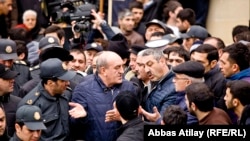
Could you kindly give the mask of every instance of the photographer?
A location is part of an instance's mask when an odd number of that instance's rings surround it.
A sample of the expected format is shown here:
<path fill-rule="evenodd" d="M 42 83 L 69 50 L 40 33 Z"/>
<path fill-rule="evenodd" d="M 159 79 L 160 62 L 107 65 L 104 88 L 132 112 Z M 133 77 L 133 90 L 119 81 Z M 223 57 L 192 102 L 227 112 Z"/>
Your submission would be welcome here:
<path fill-rule="evenodd" d="M 83 45 L 85 45 L 85 41 L 88 35 L 88 33 L 91 27 L 91 18 L 92 20 L 91 13 L 91 9 L 96 9 L 95 5 L 94 5 L 87 3 L 77 0 L 79 1 L 67 1 L 60 4 L 60 10 L 57 11 L 51 14 L 51 22 L 54 24 L 61 25 L 65 31 L 67 41 L 69 41 L 69 49 L 74 48 L 83 49 Z"/>

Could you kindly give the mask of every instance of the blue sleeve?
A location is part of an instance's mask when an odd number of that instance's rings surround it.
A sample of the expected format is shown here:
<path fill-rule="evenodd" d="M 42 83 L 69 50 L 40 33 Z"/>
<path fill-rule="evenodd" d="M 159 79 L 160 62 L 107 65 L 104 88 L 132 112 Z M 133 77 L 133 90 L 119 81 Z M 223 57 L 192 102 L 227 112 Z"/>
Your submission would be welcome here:
<path fill-rule="evenodd" d="M 108 24 L 101 24 L 101 27 L 103 32 L 106 36 L 109 41 L 115 34 L 114 32 Z"/>
<path fill-rule="evenodd" d="M 84 108 L 85 108 L 86 112 L 88 111 L 87 108 L 88 110 L 87 103 L 87 99 L 86 99 L 84 91 L 85 92 L 88 90 L 84 90 L 84 88 L 82 84 L 80 84 L 76 86 L 73 92 L 71 101 L 77 103 L 81 104 Z M 79 123 L 83 124 L 87 122 L 88 116 L 88 112 L 87 115 L 87 117 L 75 119 L 73 118 L 71 118 L 71 124 L 75 124 Z"/>

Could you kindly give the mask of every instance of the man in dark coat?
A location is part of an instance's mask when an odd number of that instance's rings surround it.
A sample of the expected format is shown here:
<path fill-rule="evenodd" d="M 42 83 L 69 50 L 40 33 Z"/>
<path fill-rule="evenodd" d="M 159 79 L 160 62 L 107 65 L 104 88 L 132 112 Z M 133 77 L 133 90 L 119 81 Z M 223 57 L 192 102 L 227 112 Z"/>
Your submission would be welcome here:
<path fill-rule="evenodd" d="M 13 61 L 16 60 L 18 58 L 17 53 L 17 48 L 16 44 L 13 40 L 7 39 L 0 39 L 0 64 L 2 64 L 9 68 L 10 69 L 16 71 L 20 73 L 21 74 L 16 77 L 15 76 L 14 91 L 12 94 L 18 96 L 19 90 L 22 85 L 26 82 L 30 80 L 31 80 L 31 75 L 29 69 L 29 68 L 23 61 L 19 61 L 15 62 Z"/>
<path fill-rule="evenodd" d="M 10 28 L 11 24 L 12 16 L 10 12 L 13 10 L 13 6 L 16 6 L 16 3 L 14 1 L 10 0 L 0 0 L 0 28 L 1 26 L 0 31 L 0 38 L 7 38 L 8 36 L 8 29 Z M 15 14 L 17 14 L 16 12 Z"/>
<path fill-rule="evenodd" d="M 121 116 L 120 115 L 120 119 L 123 125 L 119 128 L 119 130 L 121 133 L 122 134 L 118 137 L 117 141 L 127 141 L 131 140 L 138 141 L 143 141 L 144 127 L 145 123 L 146 124 L 139 115 L 139 107 L 140 103 L 138 98 L 134 96 L 133 92 L 127 91 L 122 91 L 116 98 L 114 104 L 114 109 L 118 109 L 117 110 Z"/>
<path fill-rule="evenodd" d="M 14 123 L 15 125 L 15 115 L 17 108 L 17 104 L 22 99 L 12 94 L 14 87 L 14 79 L 18 74 L 18 72 L 14 71 L 12 71 L 8 68 L 6 67 L 2 64 L 0 64 L 0 106 L 1 104 L 5 112 L 7 121 L 8 133 L 9 136 L 12 136 L 15 130 Z"/>

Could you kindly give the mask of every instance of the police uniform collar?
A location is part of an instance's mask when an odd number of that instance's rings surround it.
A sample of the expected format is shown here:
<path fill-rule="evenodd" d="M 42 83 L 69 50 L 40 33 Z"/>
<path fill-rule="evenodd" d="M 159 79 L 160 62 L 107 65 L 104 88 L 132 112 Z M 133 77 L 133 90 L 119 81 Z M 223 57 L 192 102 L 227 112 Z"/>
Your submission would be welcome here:
<path fill-rule="evenodd" d="M 40 82 L 38 89 L 38 93 L 39 92 L 48 99 L 56 101 L 56 99 L 57 101 L 59 97 L 61 97 L 67 99 L 65 95 L 63 94 L 56 96 L 51 96 Z"/>
<path fill-rule="evenodd" d="M 15 64 L 19 64 L 26 65 L 28 64 L 24 61 L 20 60 L 16 60 L 15 63 Z"/>
<path fill-rule="evenodd" d="M 85 76 L 87 75 L 83 72 L 78 70 L 77 69 L 76 73 L 84 77 Z"/>
<path fill-rule="evenodd" d="M 30 72 L 31 71 L 41 68 L 40 67 L 39 63 L 38 65 L 36 65 L 32 67 L 29 68 Z"/>
<path fill-rule="evenodd" d="M 40 83 L 38 88 L 38 92 L 41 92 L 42 95 L 48 99 L 55 101 L 57 100 L 57 98 L 53 96 L 50 95 L 41 83 Z"/>
<path fill-rule="evenodd" d="M 0 102 L 1 102 L 5 103 L 9 101 L 10 97 L 10 94 L 6 94 L 2 96 L 0 96 Z"/>

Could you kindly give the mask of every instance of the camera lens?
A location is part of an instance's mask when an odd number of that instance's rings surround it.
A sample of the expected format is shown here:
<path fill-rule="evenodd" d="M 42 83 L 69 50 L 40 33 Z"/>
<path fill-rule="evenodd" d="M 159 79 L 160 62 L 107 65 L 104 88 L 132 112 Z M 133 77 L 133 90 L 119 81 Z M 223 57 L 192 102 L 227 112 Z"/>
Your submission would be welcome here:
<path fill-rule="evenodd" d="M 78 23 L 73 27 L 75 28 L 73 28 L 75 32 L 87 31 L 87 26 L 84 24 Z"/>

